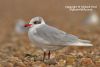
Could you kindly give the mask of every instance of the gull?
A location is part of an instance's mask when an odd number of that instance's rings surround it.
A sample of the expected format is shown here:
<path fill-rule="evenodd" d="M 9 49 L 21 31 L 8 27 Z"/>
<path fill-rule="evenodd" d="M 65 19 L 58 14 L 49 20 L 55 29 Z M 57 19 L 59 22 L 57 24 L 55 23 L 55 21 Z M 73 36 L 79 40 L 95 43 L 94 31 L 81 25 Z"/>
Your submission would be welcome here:
<path fill-rule="evenodd" d="M 84 21 L 85 24 L 92 25 L 97 25 L 99 22 L 99 17 L 97 13 L 93 11 L 94 12 L 90 12 L 89 16 L 87 16 L 87 17 Z"/>
<path fill-rule="evenodd" d="M 15 27 L 15 32 L 18 34 L 22 34 L 26 32 L 28 28 L 25 28 L 24 25 L 26 24 L 24 20 L 20 19 L 18 20 L 17 21 Z"/>
<path fill-rule="evenodd" d="M 86 40 L 79 39 L 78 37 L 71 34 L 69 34 L 63 31 L 51 26 L 46 24 L 43 18 L 38 16 L 39 17 L 35 17 L 30 20 L 29 24 L 25 24 L 25 27 L 29 27 L 28 36 L 30 41 L 35 44 L 35 46 L 43 50 L 44 51 L 44 55 L 43 60 L 45 59 L 46 51 L 48 51 L 48 58 L 50 58 L 50 51 L 58 50 L 59 49 L 63 48 L 67 46 L 93 46 L 90 41 Z"/>

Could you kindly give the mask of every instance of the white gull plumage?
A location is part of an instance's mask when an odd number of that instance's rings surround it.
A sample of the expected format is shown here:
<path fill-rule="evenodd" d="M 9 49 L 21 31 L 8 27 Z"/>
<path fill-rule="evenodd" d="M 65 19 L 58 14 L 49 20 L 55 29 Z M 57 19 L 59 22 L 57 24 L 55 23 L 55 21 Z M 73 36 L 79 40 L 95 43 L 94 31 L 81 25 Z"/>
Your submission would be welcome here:
<path fill-rule="evenodd" d="M 26 24 L 25 27 L 29 27 L 28 26 L 30 27 L 28 33 L 29 38 L 31 42 L 33 42 L 36 47 L 40 48 L 44 51 L 50 51 L 55 50 L 68 46 L 94 46 L 89 42 L 91 41 L 86 40 L 82 40 L 78 38 L 78 37 L 71 34 L 69 34 L 54 27 L 47 25 L 42 17 L 36 17 L 32 18 L 32 19 L 29 24 Z"/>

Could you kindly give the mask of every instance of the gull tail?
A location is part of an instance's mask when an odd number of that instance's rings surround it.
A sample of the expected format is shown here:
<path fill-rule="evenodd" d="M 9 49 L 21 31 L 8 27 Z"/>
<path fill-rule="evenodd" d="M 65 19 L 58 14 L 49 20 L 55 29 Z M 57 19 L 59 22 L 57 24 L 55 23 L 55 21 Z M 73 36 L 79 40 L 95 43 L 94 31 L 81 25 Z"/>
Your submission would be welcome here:
<path fill-rule="evenodd" d="M 78 42 L 70 43 L 69 46 L 93 46 L 93 44 L 91 44 L 91 42 L 87 40 L 79 40 Z"/>

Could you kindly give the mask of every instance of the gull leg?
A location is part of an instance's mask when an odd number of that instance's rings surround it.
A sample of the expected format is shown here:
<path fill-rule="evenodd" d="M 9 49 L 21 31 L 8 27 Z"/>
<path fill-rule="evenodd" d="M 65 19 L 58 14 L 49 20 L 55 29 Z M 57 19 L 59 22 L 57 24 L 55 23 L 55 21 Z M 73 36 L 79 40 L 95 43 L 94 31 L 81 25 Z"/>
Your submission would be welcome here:
<path fill-rule="evenodd" d="M 48 55 L 48 59 L 50 59 L 51 52 L 49 51 Z"/>
<path fill-rule="evenodd" d="M 46 52 L 44 50 L 43 61 L 44 61 L 46 56 Z"/>

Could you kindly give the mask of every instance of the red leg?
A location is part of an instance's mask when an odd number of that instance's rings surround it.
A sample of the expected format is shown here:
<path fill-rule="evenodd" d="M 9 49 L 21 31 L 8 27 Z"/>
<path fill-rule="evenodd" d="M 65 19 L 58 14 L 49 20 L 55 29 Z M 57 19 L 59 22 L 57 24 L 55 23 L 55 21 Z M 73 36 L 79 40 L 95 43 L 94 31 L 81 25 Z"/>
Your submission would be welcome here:
<path fill-rule="evenodd" d="M 44 52 L 43 59 L 44 62 L 46 56 L 46 52 Z"/>
<path fill-rule="evenodd" d="M 50 50 L 48 54 L 48 59 L 50 59 L 50 53 L 51 55 Z"/>

